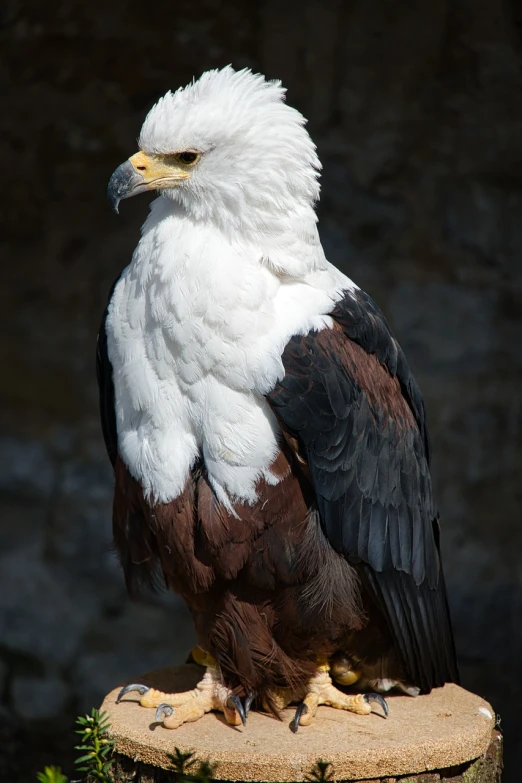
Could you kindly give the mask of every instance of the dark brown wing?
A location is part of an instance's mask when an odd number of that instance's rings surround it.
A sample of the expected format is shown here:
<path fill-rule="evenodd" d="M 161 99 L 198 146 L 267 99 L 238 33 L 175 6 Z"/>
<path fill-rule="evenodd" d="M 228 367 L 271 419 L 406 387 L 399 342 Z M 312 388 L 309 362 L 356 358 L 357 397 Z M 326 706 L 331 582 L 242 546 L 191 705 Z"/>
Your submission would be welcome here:
<path fill-rule="evenodd" d="M 361 568 L 366 588 L 371 591 L 386 617 L 404 665 L 408 681 L 425 692 L 448 681 L 458 681 L 455 652 L 439 552 L 437 517 L 433 502 L 429 463 L 429 445 L 422 397 L 401 350 L 392 336 L 381 312 L 364 292 L 348 292 L 332 313 L 334 328 L 291 338 L 283 354 L 285 377 L 267 397 L 286 431 L 295 436 L 308 465 L 323 529 L 332 547 Z"/>

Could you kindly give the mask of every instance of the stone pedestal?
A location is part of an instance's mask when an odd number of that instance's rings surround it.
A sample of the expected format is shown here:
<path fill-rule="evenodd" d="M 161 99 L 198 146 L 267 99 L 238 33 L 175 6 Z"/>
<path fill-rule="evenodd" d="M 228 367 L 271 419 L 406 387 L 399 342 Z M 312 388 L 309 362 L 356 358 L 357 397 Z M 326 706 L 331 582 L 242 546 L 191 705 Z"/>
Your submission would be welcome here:
<path fill-rule="evenodd" d="M 168 730 L 154 722 L 154 713 L 129 700 L 116 705 L 117 688 L 106 697 L 101 708 L 109 714 L 116 743 L 115 779 L 127 780 L 130 773 L 143 783 L 167 783 L 174 780 L 169 756 L 177 748 L 182 751 L 194 751 L 198 759 L 217 764 L 215 779 L 231 781 L 264 781 L 269 782 L 302 781 L 319 759 L 331 762 L 334 780 L 371 780 L 434 783 L 447 779 L 453 783 L 499 783 L 501 774 L 502 740 L 500 733 L 494 729 L 495 717 L 491 706 L 479 697 L 451 684 L 420 697 L 392 696 L 388 698 L 390 714 L 387 720 L 379 715 L 362 716 L 321 706 L 313 723 L 294 734 L 288 729 L 294 710 L 284 710 L 282 722 L 266 714 L 251 712 L 245 728 L 228 726 L 220 714 L 211 713 L 194 723 L 184 725 L 176 730 Z M 195 686 L 204 671 L 194 664 L 154 671 L 134 680 L 167 692 L 187 690 Z"/>

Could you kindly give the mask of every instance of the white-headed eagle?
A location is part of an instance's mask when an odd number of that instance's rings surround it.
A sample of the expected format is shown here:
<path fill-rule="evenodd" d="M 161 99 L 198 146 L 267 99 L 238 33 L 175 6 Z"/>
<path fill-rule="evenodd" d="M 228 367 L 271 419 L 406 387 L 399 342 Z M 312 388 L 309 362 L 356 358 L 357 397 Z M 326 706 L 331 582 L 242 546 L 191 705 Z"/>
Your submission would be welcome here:
<path fill-rule="evenodd" d="M 387 713 L 387 703 L 380 694 L 394 687 L 414 695 L 459 679 L 440 556 L 437 514 L 433 501 L 425 411 L 420 391 L 380 310 L 360 288 L 326 260 L 318 234 L 314 205 L 319 195 L 319 160 L 300 113 L 286 104 L 281 84 L 228 66 L 160 99 L 147 116 L 139 140 L 140 150 L 112 174 L 108 194 L 116 210 L 120 200 L 148 190 L 158 191 L 131 261 L 113 287 L 98 340 L 98 373 L 104 436 L 115 474 L 114 538 L 130 593 L 159 577 L 186 601 L 194 620 L 199 646 L 192 654 L 207 669 L 195 692 L 168 695 L 133 683 L 119 695 L 137 690 L 142 706 L 157 707 L 157 719 L 173 728 L 217 708 L 233 723 L 244 722 L 252 703 L 276 713 L 291 702 L 297 706 L 292 728 L 309 723 L 321 703 L 367 715 L 376 703 Z"/>

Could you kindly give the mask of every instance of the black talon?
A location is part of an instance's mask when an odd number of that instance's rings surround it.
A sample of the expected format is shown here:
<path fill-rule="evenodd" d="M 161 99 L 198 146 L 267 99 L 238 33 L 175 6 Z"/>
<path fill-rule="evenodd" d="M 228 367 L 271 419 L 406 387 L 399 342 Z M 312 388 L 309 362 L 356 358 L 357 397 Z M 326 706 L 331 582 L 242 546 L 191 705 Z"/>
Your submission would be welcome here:
<path fill-rule="evenodd" d="M 166 703 L 161 703 L 157 708 L 155 714 L 155 722 L 162 722 L 166 718 L 171 716 L 175 712 L 174 708 L 170 705 Z"/>
<path fill-rule="evenodd" d="M 388 705 L 386 701 L 380 694 L 376 693 L 368 693 L 364 695 L 364 699 L 369 705 L 373 702 L 379 704 L 383 711 L 386 718 L 388 717 L 389 713 L 389 709 Z"/>
<path fill-rule="evenodd" d="M 250 691 L 247 695 L 245 699 L 244 706 L 245 714 L 247 717 L 250 711 L 251 707 L 256 695 L 256 691 Z"/>
<path fill-rule="evenodd" d="M 116 699 L 116 703 L 119 704 L 123 696 L 130 692 L 136 691 L 142 696 L 146 694 L 150 688 L 147 686 L 140 684 L 133 683 L 125 686 L 121 689 Z"/>
<path fill-rule="evenodd" d="M 236 710 L 240 716 L 243 726 L 246 726 L 246 718 L 247 716 L 245 710 L 241 701 L 237 695 L 231 695 L 228 700 L 228 706 Z"/>
<path fill-rule="evenodd" d="M 302 701 L 297 707 L 294 717 L 290 724 L 290 728 L 293 733 L 297 733 L 302 715 L 308 713 L 308 706 Z"/>

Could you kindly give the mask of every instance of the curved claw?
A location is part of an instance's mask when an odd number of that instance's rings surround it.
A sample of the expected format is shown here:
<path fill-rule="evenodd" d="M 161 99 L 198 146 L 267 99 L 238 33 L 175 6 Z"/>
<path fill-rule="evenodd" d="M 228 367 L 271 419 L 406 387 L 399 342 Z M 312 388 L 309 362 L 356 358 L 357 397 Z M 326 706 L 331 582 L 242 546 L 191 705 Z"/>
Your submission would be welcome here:
<path fill-rule="evenodd" d="M 293 733 L 297 733 L 300 723 L 302 715 L 307 713 L 308 709 L 307 705 L 302 701 L 297 707 L 294 717 L 290 724 L 290 728 Z"/>
<path fill-rule="evenodd" d="M 147 686 L 140 684 L 133 683 L 125 686 L 121 689 L 116 699 L 116 703 L 119 704 L 123 696 L 130 692 L 138 692 L 142 696 L 146 694 L 150 690 L 149 686 Z"/>
<path fill-rule="evenodd" d="M 256 692 L 254 691 L 250 691 L 247 695 L 245 699 L 244 704 L 245 715 L 248 716 L 249 713 L 253 702 L 256 696 Z"/>
<path fill-rule="evenodd" d="M 166 703 L 161 703 L 157 708 L 155 714 L 155 722 L 162 722 L 165 718 L 169 717 L 174 714 L 175 710 L 172 706 Z"/>
<path fill-rule="evenodd" d="M 227 706 L 237 711 L 241 719 L 243 726 L 246 726 L 246 718 L 247 716 L 245 710 L 241 701 L 237 695 L 231 695 L 228 700 Z"/>
<path fill-rule="evenodd" d="M 369 704 L 373 703 L 377 703 L 382 709 L 384 713 L 384 717 L 387 718 L 389 714 L 389 709 L 388 705 L 386 701 L 380 694 L 376 693 L 368 693 L 363 695 L 364 700 Z"/>

